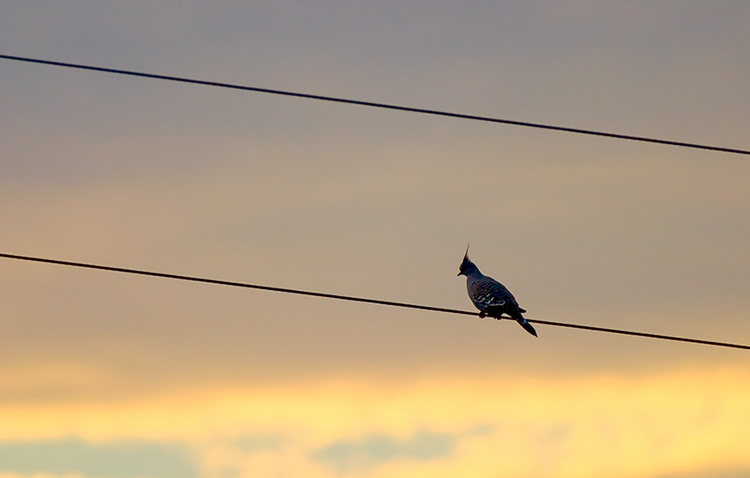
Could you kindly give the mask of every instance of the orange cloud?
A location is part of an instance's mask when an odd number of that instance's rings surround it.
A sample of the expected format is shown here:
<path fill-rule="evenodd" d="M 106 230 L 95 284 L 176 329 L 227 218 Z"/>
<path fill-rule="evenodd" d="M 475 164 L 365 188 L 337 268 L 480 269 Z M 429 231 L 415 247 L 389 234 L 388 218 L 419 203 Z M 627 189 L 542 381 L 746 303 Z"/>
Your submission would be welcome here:
<path fill-rule="evenodd" d="M 593 377 L 558 381 L 495 377 L 468 380 L 449 378 L 385 386 L 374 382 L 330 381 L 313 385 L 206 391 L 112 405 L 7 406 L 0 411 L 2 443 L 29 442 L 74 436 L 93 444 L 127 440 L 185 444 L 199 456 L 202 476 L 221 476 L 231 470 L 239 476 L 271 476 L 281 471 L 304 476 L 553 476 L 558 477 L 615 476 L 655 476 L 701 470 L 750 468 L 750 381 L 746 372 L 703 370 L 667 374 L 645 378 Z"/>

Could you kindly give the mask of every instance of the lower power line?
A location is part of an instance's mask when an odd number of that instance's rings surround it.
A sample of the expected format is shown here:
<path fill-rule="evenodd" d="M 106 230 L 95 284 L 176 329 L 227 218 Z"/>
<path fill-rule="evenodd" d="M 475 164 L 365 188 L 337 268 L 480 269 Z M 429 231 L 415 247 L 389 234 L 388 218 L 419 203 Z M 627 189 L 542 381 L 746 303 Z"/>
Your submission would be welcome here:
<path fill-rule="evenodd" d="M 12 254 L 0 253 L 1 258 L 98 270 L 187 281 L 276 292 L 332 299 L 430 311 L 473 316 L 478 316 L 478 312 L 390 301 L 302 290 L 261 285 L 160 272 L 76 262 Z M 530 322 L 543 325 L 641 337 L 722 347 L 750 350 L 750 345 L 737 344 L 674 336 L 616 329 L 535 319 L 526 319 Z"/>

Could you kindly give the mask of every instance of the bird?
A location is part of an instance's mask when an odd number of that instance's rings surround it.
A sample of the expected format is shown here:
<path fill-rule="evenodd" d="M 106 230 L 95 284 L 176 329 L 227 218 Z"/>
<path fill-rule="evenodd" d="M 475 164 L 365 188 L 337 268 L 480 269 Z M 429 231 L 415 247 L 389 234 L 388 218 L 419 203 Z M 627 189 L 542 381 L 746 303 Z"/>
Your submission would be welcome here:
<path fill-rule="evenodd" d="M 527 311 L 520 307 L 514 296 L 505 286 L 488 276 L 483 275 L 475 264 L 468 258 L 468 246 L 457 276 L 465 275 L 467 280 L 466 284 L 469 297 L 475 306 L 480 312 L 480 317 L 489 316 L 500 320 L 503 313 L 507 314 L 510 318 L 515 320 L 530 334 L 537 338 L 536 329 L 521 315 Z"/>

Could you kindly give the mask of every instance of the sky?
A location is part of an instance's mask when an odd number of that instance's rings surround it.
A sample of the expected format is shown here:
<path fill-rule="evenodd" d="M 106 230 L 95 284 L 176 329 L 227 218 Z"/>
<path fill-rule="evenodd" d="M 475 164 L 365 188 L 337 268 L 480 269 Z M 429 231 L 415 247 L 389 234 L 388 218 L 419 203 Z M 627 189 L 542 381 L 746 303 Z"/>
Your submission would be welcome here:
<path fill-rule="evenodd" d="M 467 245 L 478 267 L 511 289 L 529 318 L 750 344 L 750 164 L 746 156 L 413 114 L 0 60 L 0 252 L 470 310 L 464 278 L 455 276 Z M 537 339 L 509 322 L 0 259 L 0 478 L 510 477 L 742 478 L 750 474 L 750 355 L 745 351 L 539 326 Z M 38 0 L 0 3 L 0 54 L 52 60 L 743 149 L 750 130 L 750 4 L 744 1 L 684 2 L 312 1 L 54 2 Z"/>

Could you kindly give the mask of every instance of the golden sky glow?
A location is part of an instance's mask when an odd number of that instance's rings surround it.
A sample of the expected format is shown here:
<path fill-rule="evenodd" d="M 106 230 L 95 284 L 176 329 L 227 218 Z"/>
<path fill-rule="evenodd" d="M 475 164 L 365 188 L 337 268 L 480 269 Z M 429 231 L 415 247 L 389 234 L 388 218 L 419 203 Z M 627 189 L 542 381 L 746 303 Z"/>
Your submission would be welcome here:
<path fill-rule="evenodd" d="M 119 404 L 7 407 L 0 410 L 3 443 L 65 440 L 72 435 L 92 444 L 137 441 L 183 445 L 190 449 L 205 476 L 222 477 L 232 468 L 243 476 L 275 476 L 282 474 L 314 476 L 508 476 L 592 477 L 604 475 L 642 477 L 678 474 L 688 470 L 714 472 L 750 467 L 750 381 L 747 372 L 714 369 L 677 371 L 670 374 L 629 378 L 595 376 L 574 380 L 535 380 L 526 378 L 486 377 L 481 380 L 437 379 L 387 386 L 380 383 L 332 380 L 312 386 L 202 391 Z"/>

